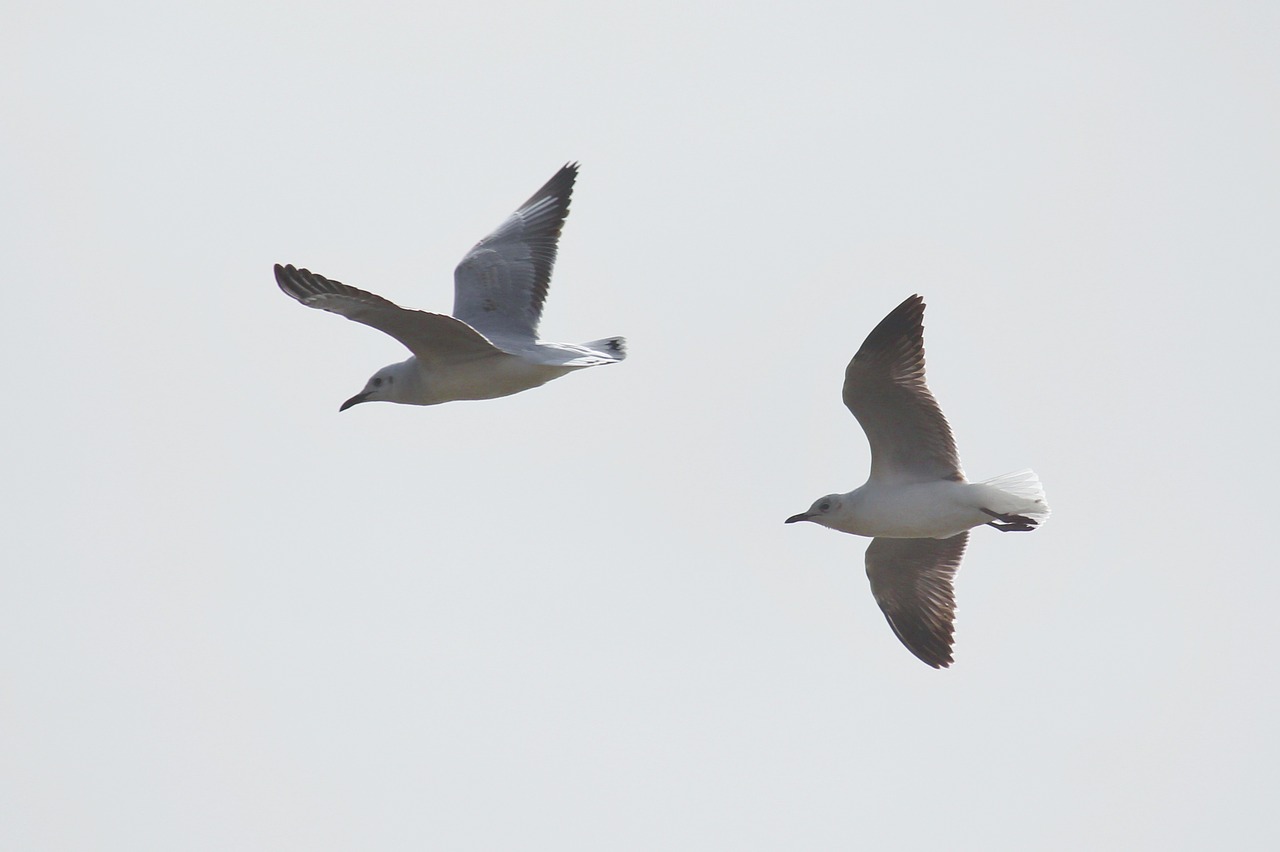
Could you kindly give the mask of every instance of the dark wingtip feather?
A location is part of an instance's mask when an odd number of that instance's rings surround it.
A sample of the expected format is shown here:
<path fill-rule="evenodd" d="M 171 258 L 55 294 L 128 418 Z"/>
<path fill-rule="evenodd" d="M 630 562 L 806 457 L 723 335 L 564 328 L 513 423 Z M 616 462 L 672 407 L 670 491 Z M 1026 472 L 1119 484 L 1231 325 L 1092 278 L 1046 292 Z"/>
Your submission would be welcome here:
<path fill-rule="evenodd" d="M 579 168 L 578 162 L 572 161 L 562 166 L 535 194 L 528 199 L 522 207 L 526 207 L 540 199 L 548 197 L 554 197 L 562 201 L 564 212 L 561 216 L 561 221 L 567 215 L 567 211 Z"/>
<path fill-rule="evenodd" d="M 942 631 L 922 630 L 917 624 L 909 633 L 901 629 L 886 612 L 886 620 L 897 638 L 907 650 L 924 663 L 936 669 L 949 667 L 954 661 L 952 650 L 954 639 L 954 627 L 949 623 Z"/>
<path fill-rule="evenodd" d="M 276 264 L 274 268 L 278 286 L 288 295 L 307 306 L 314 307 L 312 303 L 315 297 L 334 290 L 332 285 L 343 286 L 338 282 L 330 281 L 311 272 L 305 268 L 297 268 L 290 264 L 283 265 Z"/>
<path fill-rule="evenodd" d="M 278 263 L 274 265 L 274 274 L 278 287 L 287 295 L 297 300 L 301 301 L 301 297 L 297 291 L 296 276 L 297 270 L 291 265 L 282 265 Z"/>
<path fill-rule="evenodd" d="M 923 338 L 923 317 L 925 305 L 922 297 L 916 294 L 909 297 L 882 319 L 866 338 L 856 354 L 855 359 L 872 359 L 884 354 L 897 355 L 900 346 L 904 341 L 912 343 Z"/>

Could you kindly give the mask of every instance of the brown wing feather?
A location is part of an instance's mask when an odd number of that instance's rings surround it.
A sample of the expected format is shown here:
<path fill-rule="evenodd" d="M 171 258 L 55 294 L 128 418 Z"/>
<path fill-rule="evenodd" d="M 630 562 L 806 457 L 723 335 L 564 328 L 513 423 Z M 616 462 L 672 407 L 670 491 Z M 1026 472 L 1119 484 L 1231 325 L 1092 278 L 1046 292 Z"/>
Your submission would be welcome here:
<path fill-rule="evenodd" d="M 434 362 L 463 360 L 492 354 L 498 351 L 485 337 L 465 323 L 444 315 L 402 308 L 381 297 L 291 265 L 278 265 L 274 267 L 277 282 L 282 291 L 306 306 L 333 312 L 352 320 L 380 330 L 398 340 L 423 361 Z"/>
<path fill-rule="evenodd" d="M 926 385 L 922 319 L 925 305 L 921 297 L 914 294 L 891 312 L 872 330 L 847 367 L 842 399 L 865 431 L 872 450 L 871 480 L 889 482 L 911 482 L 944 479 L 964 480 L 951 431 L 938 405 Z"/>
<path fill-rule="evenodd" d="M 906 539 L 874 538 L 866 553 L 866 569 L 873 594 L 894 633 L 913 654 L 932 667 L 947 667 L 953 662 L 952 653 L 955 605 L 953 580 L 967 546 L 968 532 L 945 539 Z"/>

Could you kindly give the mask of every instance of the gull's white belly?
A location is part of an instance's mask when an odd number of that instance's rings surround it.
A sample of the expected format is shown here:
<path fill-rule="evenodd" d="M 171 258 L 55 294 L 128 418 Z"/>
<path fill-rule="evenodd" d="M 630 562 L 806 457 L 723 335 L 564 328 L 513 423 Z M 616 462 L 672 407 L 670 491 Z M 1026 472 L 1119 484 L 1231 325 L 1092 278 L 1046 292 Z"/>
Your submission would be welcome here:
<path fill-rule="evenodd" d="M 427 399 L 423 405 L 458 400 L 490 399 L 514 394 L 544 384 L 577 368 L 533 363 L 516 356 L 503 353 L 493 356 L 451 364 L 431 370 L 422 370 Z"/>
<path fill-rule="evenodd" d="M 981 495 L 974 490 L 980 487 L 962 482 L 936 481 L 903 485 L 867 484 L 848 495 L 839 530 L 863 536 L 897 538 L 946 538 L 989 521 L 990 517 L 980 510 Z"/>

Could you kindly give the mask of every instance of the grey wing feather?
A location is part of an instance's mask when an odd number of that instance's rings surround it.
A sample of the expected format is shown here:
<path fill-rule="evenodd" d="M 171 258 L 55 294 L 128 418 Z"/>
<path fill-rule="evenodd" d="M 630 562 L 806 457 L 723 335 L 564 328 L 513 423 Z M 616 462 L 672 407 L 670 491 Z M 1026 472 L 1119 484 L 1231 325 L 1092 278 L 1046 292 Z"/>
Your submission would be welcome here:
<path fill-rule="evenodd" d="M 915 656 L 934 668 L 947 667 L 953 662 L 951 651 L 953 642 L 955 604 L 953 580 L 967 546 L 968 532 L 944 539 L 908 539 L 874 538 L 866 553 L 866 570 L 873 594 L 895 635 Z"/>
<path fill-rule="evenodd" d="M 439 314 L 402 308 L 381 297 L 291 265 L 274 266 L 276 280 L 282 291 L 306 306 L 326 310 L 382 331 L 400 341 L 417 357 L 428 362 L 467 360 L 492 354 L 498 350 L 483 335 L 457 319 Z"/>
<path fill-rule="evenodd" d="M 909 482 L 949 479 L 960 481 L 964 479 L 950 427 L 925 382 L 925 366 L 923 340 L 923 299 L 914 294 L 891 312 L 872 330 L 847 367 L 842 399 L 863 428 L 872 449 L 871 479 L 876 481 Z"/>
<path fill-rule="evenodd" d="M 568 210 L 578 164 L 570 163 L 563 167 L 536 193 L 494 231 L 474 246 L 455 269 L 455 298 L 453 315 L 495 340 L 522 343 L 534 343 L 557 252 L 558 241 Z"/>

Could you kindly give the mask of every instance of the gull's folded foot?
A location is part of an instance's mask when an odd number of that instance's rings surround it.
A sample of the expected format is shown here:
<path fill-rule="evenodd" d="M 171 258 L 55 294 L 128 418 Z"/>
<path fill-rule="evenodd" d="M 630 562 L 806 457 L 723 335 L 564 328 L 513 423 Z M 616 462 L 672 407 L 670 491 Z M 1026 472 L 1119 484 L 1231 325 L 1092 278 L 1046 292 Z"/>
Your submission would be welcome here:
<path fill-rule="evenodd" d="M 1002 532 L 1015 531 L 1032 531 L 1038 526 L 1038 521 L 1025 516 L 1013 514 L 1001 514 L 985 508 L 980 510 L 994 519 L 986 524 Z"/>

